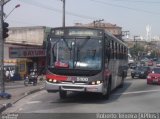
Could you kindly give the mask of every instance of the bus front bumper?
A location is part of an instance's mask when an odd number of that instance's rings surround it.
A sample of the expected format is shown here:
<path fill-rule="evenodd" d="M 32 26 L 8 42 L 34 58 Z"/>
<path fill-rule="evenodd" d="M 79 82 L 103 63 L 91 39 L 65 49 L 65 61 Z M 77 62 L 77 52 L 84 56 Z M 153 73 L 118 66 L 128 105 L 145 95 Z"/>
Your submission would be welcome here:
<path fill-rule="evenodd" d="M 103 85 L 102 83 L 97 85 L 81 85 L 70 83 L 64 84 L 66 83 L 51 83 L 46 81 L 45 87 L 48 92 L 57 92 L 61 90 L 66 91 L 70 91 L 85 92 L 91 92 L 102 93 Z"/>

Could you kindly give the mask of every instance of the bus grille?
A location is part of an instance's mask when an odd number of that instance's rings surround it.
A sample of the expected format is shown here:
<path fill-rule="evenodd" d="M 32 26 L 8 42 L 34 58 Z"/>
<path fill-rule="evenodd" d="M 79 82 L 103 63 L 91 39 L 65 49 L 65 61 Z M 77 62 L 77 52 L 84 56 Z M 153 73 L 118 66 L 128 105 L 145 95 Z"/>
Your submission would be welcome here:
<path fill-rule="evenodd" d="M 62 86 L 62 88 L 67 89 L 85 89 L 83 87 L 79 87 L 67 86 Z"/>

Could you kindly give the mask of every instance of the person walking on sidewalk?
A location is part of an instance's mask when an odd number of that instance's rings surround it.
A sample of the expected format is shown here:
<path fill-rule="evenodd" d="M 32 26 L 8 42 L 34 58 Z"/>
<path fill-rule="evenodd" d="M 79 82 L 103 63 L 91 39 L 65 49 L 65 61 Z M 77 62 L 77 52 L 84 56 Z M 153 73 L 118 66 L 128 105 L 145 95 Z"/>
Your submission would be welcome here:
<path fill-rule="evenodd" d="M 6 79 L 6 81 L 9 81 L 10 79 L 10 73 L 9 68 L 7 68 L 5 73 Z"/>
<path fill-rule="evenodd" d="M 14 69 L 11 69 L 10 72 L 10 79 L 13 80 L 15 79 L 13 79 L 15 74 L 15 73 Z"/>

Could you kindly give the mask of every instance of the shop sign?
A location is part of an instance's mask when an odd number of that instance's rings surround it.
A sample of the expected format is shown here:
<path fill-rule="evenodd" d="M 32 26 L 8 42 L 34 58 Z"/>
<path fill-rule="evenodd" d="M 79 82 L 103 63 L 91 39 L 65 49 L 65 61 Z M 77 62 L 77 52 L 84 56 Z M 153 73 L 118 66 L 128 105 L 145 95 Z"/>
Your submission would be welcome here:
<path fill-rule="evenodd" d="M 44 57 L 46 54 L 44 49 L 40 48 L 18 48 L 10 47 L 9 50 L 9 57 L 12 58 L 20 58 L 35 57 Z"/>

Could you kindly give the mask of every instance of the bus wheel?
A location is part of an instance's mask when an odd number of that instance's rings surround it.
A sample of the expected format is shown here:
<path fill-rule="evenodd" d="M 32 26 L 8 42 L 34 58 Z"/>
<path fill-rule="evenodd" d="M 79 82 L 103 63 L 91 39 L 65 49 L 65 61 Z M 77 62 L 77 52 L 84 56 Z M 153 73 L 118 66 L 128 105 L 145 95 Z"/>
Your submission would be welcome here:
<path fill-rule="evenodd" d="M 105 82 L 103 94 L 102 94 L 104 99 L 107 99 L 108 100 L 110 96 L 111 90 L 111 81 L 110 79 L 107 85 L 107 82 Z"/>
<path fill-rule="evenodd" d="M 63 99 L 67 97 L 67 91 L 60 91 L 59 93 L 60 99 Z"/>

